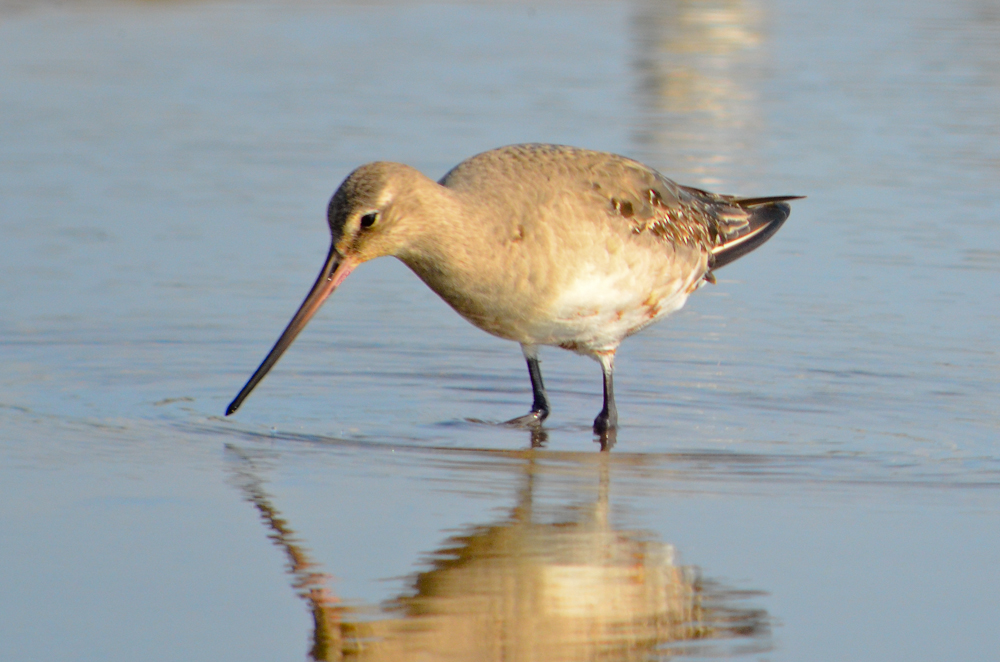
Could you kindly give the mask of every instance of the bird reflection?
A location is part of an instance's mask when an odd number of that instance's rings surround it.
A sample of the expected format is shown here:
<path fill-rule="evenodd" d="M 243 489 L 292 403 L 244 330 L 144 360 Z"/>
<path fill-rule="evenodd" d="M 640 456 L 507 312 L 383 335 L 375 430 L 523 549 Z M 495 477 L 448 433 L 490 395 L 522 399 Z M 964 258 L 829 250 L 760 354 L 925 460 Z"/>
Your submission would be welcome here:
<path fill-rule="evenodd" d="M 652 161 L 671 164 L 671 171 L 707 186 L 717 185 L 745 170 L 745 164 L 734 170 L 733 159 L 754 153 L 753 142 L 761 131 L 760 95 L 767 77 L 766 48 L 767 14 L 756 0 L 638 0 L 632 4 L 633 68 L 640 119 L 634 136 L 639 155 Z"/>
<path fill-rule="evenodd" d="M 263 488 L 263 482 L 256 474 L 254 463 L 250 457 L 231 447 L 230 454 L 239 461 L 232 464 L 233 471 L 232 480 L 243 493 L 246 500 L 255 506 L 263 522 L 270 531 L 269 537 L 275 545 L 285 552 L 287 559 L 286 568 L 292 577 L 292 589 L 309 604 L 314 620 L 313 641 L 310 656 L 316 660 L 343 660 L 344 640 L 343 629 L 350 621 L 343 618 L 347 610 L 328 587 L 330 575 L 319 570 L 319 566 L 310 559 L 308 552 L 271 502 L 271 498 Z"/>
<path fill-rule="evenodd" d="M 535 483 L 540 472 L 536 452 L 526 454 L 515 506 L 498 522 L 470 527 L 446 540 L 431 556 L 425 570 L 415 575 L 406 591 L 379 606 L 377 614 L 341 603 L 328 587 L 329 575 L 322 573 L 273 504 L 258 475 L 253 457 L 232 448 L 233 481 L 259 512 L 274 544 L 286 552 L 293 590 L 308 604 L 314 620 L 312 658 L 316 660 L 648 660 L 687 654 L 705 655 L 714 642 L 737 638 L 741 652 L 767 650 L 768 618 L 764 611 L 735 604 L 745 595 L 726 591 L 702 578 L 694 566 L 679 565 L 672 545 L 662 543 L 641 532 L 617 529 L 609 522 L 609 456 L 601 453 L 594 465 L 598 497 L 591 502 L 551 509 L 534 504 Z"/>

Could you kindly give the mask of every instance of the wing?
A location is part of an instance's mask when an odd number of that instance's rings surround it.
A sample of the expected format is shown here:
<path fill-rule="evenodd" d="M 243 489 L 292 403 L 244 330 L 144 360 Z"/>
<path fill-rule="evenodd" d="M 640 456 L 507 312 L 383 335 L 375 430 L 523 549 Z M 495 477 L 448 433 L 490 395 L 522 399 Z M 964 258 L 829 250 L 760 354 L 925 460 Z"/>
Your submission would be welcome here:
<path fill-rule="evenodd" d="M 750 252 L 768 240 L 779 229 L 790 213 L 790 206 L 785 202 L 802 196 L 780 196 L 749 198 L 716 194 L 699 189 L 680 185 L 641 163 L 612 155 L 603 155 L 609 159 L 591 170 L 590 189 L 605 199 L 607 213 L 628 223 L 634 234 L 649 234 L 676 245 L 682 245 L 706 252 L 709 256 L 709 270 L 721 267 Z"/>
<path fill-rule="evenodd" d="M 720 267 L 755 249 L 773 235 L 789 215 L 790 207 L 784 202 L 800 196 L 783 196 L 748 198 L 717 194 L 678 184 L 640 162 L 613 154 L 550 144 L 521 144 L 495 149 L 475 156 L 458 165 L 442 178 L 440 183 L 457 191 L 472 191 L 481 204 L 488 204 L 503 212 L 497 215 L 514 219 L 524 213 L 517 205 L 532 205 L 540 207 L 560 196 L 572 198 L 574 207 L 598 218 L 603 215 L 612 223 L 625 222 L 633 234 L 654 236 L 661 241 L 702 251 L 709 255 L 709 270 Z"/>

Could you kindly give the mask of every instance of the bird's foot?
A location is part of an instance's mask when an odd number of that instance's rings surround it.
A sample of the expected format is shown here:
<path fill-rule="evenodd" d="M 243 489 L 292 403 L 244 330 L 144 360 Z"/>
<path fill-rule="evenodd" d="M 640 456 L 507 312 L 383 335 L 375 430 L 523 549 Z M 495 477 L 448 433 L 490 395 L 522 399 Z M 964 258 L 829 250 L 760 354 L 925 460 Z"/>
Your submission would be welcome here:
<path fill-rule="evenodd" d="M 602 410 L 600 414 L 595 418 L 593 428 L 595 434 L 600 435 L 604 435 L 615 432 L 617 428 L 617 412 L 613 410 L 610 413 L 606 410 Z"/>
<path fill-rule="evenodd" d="M 532 410 L 527 414 L 504 422 L 503 425 L 511 427 L 522 428 L 535 428 L 540 427 L 542 423 L 548 416 L 549 412 L 545 410 Z"/>
<path fill-rule="evenodd" d="M 601 451 L 608 451 L 615 445 L 617 438 L 617 412 L 613 408 L 610 413 L 604 409 L 597 417 L 594 422 L 594 432 L 597 437 L 596 441 L 601 445 Z"/>

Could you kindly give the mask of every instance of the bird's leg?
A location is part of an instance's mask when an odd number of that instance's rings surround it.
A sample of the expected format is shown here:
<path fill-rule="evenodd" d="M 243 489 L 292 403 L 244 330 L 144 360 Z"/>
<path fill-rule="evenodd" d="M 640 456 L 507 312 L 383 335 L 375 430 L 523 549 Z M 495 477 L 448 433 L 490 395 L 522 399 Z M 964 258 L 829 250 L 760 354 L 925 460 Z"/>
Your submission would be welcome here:
<path fill-rule="evenodd" d="M 603 375 L 604 397 L 603 408 L 594 421 L 594 432 L 598 434 L 605 434 L 615 430 L 617 426 L 617 411 L 614 399 L 613 386 L 614 351 L 600 353 L 596 357 L 601 364 Z"/>
<path fill-rule="evenodd" d="M 540 421 L 545 419 L 550 414 L 550 405 L 544 385 L 540 368 L 540 363 L 536 355 L 526 359 L 533 392 L 533 401 L 531 413 L 538 415 Z"/>
<path fill-rule="evenodd" d="M 532 345 L 522 345 L 522 350 L 526 359 L 533 392 L 533 402 L 531 410 L 528 414 L 511 420 L 504 424 L 521 427 L 527 427 L 540 425 L 550 413 L 550 404 L 545 389 L 541 373 L 537 347 Z"/>

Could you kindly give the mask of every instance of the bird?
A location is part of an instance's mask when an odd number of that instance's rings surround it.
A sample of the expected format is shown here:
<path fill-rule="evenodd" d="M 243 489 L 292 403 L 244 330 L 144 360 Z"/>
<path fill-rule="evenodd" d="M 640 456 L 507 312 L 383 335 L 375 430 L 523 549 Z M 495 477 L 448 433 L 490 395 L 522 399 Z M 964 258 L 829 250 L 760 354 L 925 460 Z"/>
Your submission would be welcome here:
<path fill-rule="evenodd" d="M 804 196 L 736 197 L 681 185 L 638 161 L 615 154 L 561 145 L 534 143 L 505 146 L 480 153 L 458 164 L 436 182 L 410 166 L 392 162 L 369 162 L 350 173 L 332 196 L 326 211 L 332 240 L 327 258 L 311 290 L 262 363 L 225 411 L 231 416 L 282 355 L 329 296 L 360 264 L 386 255 L 399 259 L 463 318 L 489 334 L 521 344 L 534 398 L 528 414 L 506 421 L 506 425 L 538 429 L 552 410 L 540 369 L 539 346 L 555 346 L 597 360 L 603 373 L 603 406 L 593 423 L 594 434 L 605 435 L 617 431 L 618 418 L 613 389 L 614 356 L 622 340 L 683 307 L 689 295 L 707 283 L 715 283 L 714 271 L 757 248 L 775 234 L 791 213 L 788 202 Z"/>

